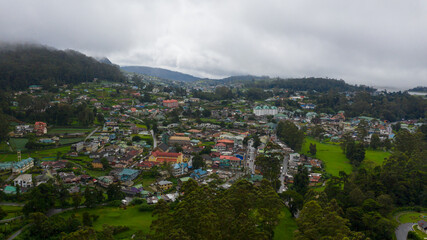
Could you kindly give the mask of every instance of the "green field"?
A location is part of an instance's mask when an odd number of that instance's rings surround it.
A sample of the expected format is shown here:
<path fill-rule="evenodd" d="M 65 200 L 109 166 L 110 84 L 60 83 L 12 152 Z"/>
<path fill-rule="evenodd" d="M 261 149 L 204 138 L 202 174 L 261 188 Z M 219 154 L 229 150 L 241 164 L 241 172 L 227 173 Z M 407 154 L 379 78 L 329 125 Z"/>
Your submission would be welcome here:
<path fill-rule="evenodd" d="M 147 234 L 150 230 L 150 226 L 153 219 L 152 212 L 142 212 L 138 211 L 138 207 L 129 207 L 126 209 L 122 209 L 115 207 L 102 207 L 104 208 L 86 209 L 82 209 L 70 211 L 61 214 L 62 217 L 68 218 L 71 214 L 75 214 L 78 219 L 82 217 L 83 212 L 87 212 L 91 214 L 99 215 L 99 218 L 93 223 L 93 227 L 97 230 L 102 230 L 102 226 L 106 224 L 114 226 L 128 226 L 129 230 L 120 234 L 116 236 L 115 235 L 116 239 L 128 239 L 134 233 L 140 230 Z"/>
<path fill-rule="evenodd" d="M 343 171 L 349 174 L 352 170 L 352 166 L 349 161 L 345 156 L 342 151 L 339 145 L 337 145 L 322 143 L 311 138 L 306 138 L 302 148 L 302 153 L 310 155 L 308 152 L 310 143 L 316 144 L 317 152 L 315 157 L 323 161 L 325 168 L 326 172 L 331 174 L 337 176 L 339 175 L 339 171 Z"/>
<path fill-rule="evenodd" d="M 276 227 L 274 231 L 274 240 L 288 240 L 293 239 L 293 234 L 297 227 L 295 220 L 292 217 L 288 209 L 284 208 L 281 214 L 281 219 L 279 223 Z"/>
<path fill-rule="evenodd" d="M 18 216 L 22 215 L 21 210 L 22 212 L 22 207 L 20 206 L 15 206 L 1 205 L 0 207 L 5 211 L 6 211 L 8 215 L 3 219 L 9 219 Z"/>
<path fill-rule="evenodd" d="M 56 134 L 73 133 L 85 133 L 90 132 L 94 129 L 90 128 L 50 128 L 52 129 L 48 129 L 48 134 Z"/>
<path fill-rule="evenodd" d="M 415 212 L 407 212 L 400 215 L 399 214 L 398 221 L 401 223 L 415 223 L 419 221 L 419 220 L 423 220 L 427 221 L 427 212 L 421 212 L 423 213 Z"/>
<path fill-rule="evenodd" d="M 74 143 L 80 142 L 85 140 L 85 138 L 63 138 L 59 140 L 59 142 L 62 146 L 63 145 Z"/>
<path fill-rule="evenodd" d="M 306 138 L 302 148 L 302 153 L 309 155 L 308 151 L 310 143 L 316 144 L 317 152 L 315 157 L 323 161 L 325 165 L 325 171 L 333 175 L 337 176 L 341 170 L 349 174 L 352 170 L 352 166 L 342 151 L 340 145 L 334 144 L 322 143 L 311 138 Z M 363 166 L 371 165 L 375 166 L 382 165 L 384 158 L 388 157 L 392 154 L 388 152 L 380 151 L 366 150 L 365 160 L 362 163 Z"/>
<path fill-rule="evenodd" d="M 9 141 L 10 145 L 13 149 L 14 150 L 26 150 L 25 145 L 28 141 L 28 139 L 24 138 L 11 138 Z"/>

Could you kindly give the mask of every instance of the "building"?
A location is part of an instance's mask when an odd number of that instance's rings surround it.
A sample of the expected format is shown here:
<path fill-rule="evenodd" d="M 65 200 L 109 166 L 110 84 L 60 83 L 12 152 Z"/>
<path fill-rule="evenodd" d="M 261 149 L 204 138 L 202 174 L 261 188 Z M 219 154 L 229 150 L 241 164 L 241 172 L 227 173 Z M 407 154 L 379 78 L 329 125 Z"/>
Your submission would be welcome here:
<path fill-rule="evenodd" d="M 72 144 L 71 147 L 71 151 L 74 152 L 78 152 L 82 151 L 84 146 L 84 142 L 77 142 L 79 143 Z"/>
<path fill-rule="evenodd" d="M 181 153 L 171 153 L 167 152 L 153 151 L 151 155 L 148 160 L 151 162 L 158 162 L 162 163 L 164 162 L 171 163 L 169 162 L 176 163 L 181 163 L 184 161 L 183 154 Z"/>
<path fill-rule="evenodd" d="M 176 177 L 184 175 L 188 173 L 188 163 L 177 163 L 173 165 L 172 174 L 175 178 Z"/>
<path fill-rule="evenodd" d="M 19 187 L 29 188 L 33 186 L 32 175 L 30 174 L 22 174 L 15 178 L 14 181 L 14 186 L 21 186 Z"/>
<path fill-rule="evenodd" d="M 16 187 L 12 186 L 6 186 L 3 191 L 5 194 L 16 194 L 17 192 L 17 191 Z"/>
<path fill-rule="evenodd" d="M 24 159 L 20 161 L 16 162 L 6 162 L 0 163 L 0 170 L 12 170 L 13 173 L 23 173 L 28 170 L 34 166 L 34 159 L 32 158 L 27 158 L 29 159 Z"/>
<path fill-rule="evenodd" d="M 189 137 L 181 136 L 171 136 L 168 141 L 169 145 L 173 145 L 172 146 L 176 144 L 179 145 L 191 145 L 191 141 Z"/>
<path fill-rule="evenodd" d="M 120 172 L 118 176 L 121 181 L 131 181 L 135 179 L 138 176 L 139 172 L 138 170 L 130 169 L 125 168 Z"/>
<path fill-rule="evenodd" d="M 425 233 L 427 233 L 427 222 L 425 220 L 421 220 L 419 221 L 418 222 L 418 229 Z"/>
<path fill-rule="evenodd" d="M 158 188 L 163 191 L 170 189 L 172 186 L 172 182 L 168 181 L 161 181 L 157 183 Z"/>
<path fill-rule="evenodd" d="M 92 163 L 92 167 L 95 169 L 102 169 L 103 167 L 102 163 L 99 159 L 95 159 Z"/>
<path fill-rule="evenodd" d="M 163 106 L 167 107 L 172 108 L 178 107 L 178 101 L 174 99 L 170 99 L 172 100 L 163 100 Z"/>
<path fill-rule="evenodd" d="M 42 135 L 47 133 L 47 124 L 43 122 L 36 122 L 34 126 L 34 132 L 38 135 Z"/>
<path fill-rule="evenodd" d="M 253 109 L 253 113 L 257 116 L 274 115 L 278 114 L 278 108 L 274 106 L 269 107 L 271 106 L 263 105 L 265 106 L 257 106 Z"/>

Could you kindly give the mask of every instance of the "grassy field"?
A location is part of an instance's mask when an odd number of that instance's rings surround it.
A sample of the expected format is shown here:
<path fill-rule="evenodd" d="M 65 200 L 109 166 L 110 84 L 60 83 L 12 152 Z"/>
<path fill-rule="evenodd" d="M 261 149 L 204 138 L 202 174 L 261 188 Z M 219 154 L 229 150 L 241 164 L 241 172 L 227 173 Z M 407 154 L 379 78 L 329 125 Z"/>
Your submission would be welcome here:
<path fill-rule="evenodd" d="M 10 144 L 14 151 L 15 150 L 26 150 L 25 145 L 28 141 L 28 139 L 24 138 L 11 138 L 9 141 Z"/>
<path fill-rule="evenodd" d="M 150 225 L 153 219 L 151 212 L 142 212 L 138 211 L 138 207 L 129 207 L 126 209 L 122 209 L 114 207 L 102 207 L 104 208 L 86 209 L 82 209 L 70 211 L 61 214 L 62 217 L 68 218 L 71 214 L 75 214 L 78 219 L 82 217 L 83 212 L 87 212 L 91 214 L 99 215 L 98 220 L 93 223 L 93 227 L 97 230 L 102 230 L 102 226 L 106 224 L 114 226 L 124 225 L 129 227 L 128 231 L 121 233 L 114 238 L 119 239 L 128 239 L 134 233 L 140 230 L 148 234 Z"/>
<path fill-rule="evenodd" d="M 375 166 L 382 165 L 382 162 L 383 164 L 385 158 L 387 158 L 392 154 L 389 152 L 379 151 L 367 150 L 366 152 L 365 159 L 362 163 L 362 164 L 366 164 L 373 163 Z"/>
<path fill-rule="evenodd" d="M 418 220 L 423 220 L 427 221 L 427 212 L 421 212 L 423 213 L 415 212 L 408 212 L 401 215 L 400 215 L 398 219 L 400 223 L 412 223 L 420 221 Z"/>
<path fill-rule="evenodd" d="M 21 153 L 21 158 L 24 159 L 31 157 L 41 159 L 45 157 L 56 157 L 57 152 L 62 152 L 60 153 L 64 154 L 70 151 L 70 146 L 66 146 L 62 147 L 54 148 L 43 150 L 39 150 L 32 152 Z M 0 162 L 15 161 L 17 160 L 17 155 L 16 153 L 10 154 L 0 154 Z"/>
<path fill-rule="evenodd" d="M 56 134 L 73 133 L 83 133 L 90 132 L 94 129 L 90 128 L 50 128 L 52 129 L 48 129 L 48 133 L 51 134 Z"/>
<path fill-rule="evenodd" d="M 341 147 L 337 144 L 332 144 L 322 143 L 311 138 L 306 138 L 302 148 L 302 153 L 309 155 L 308 151 L 310 143 L 316 144 L 317 152 L 315 157 L 323 161 L 325 165 L 325 170 L 329 173 L 333 175 L 337 176 L 341 170 L 349 174 L 352 170 L 352 166 L 349 161 L 343 153 Z M 375 166 L 382 165 L 384 159 L 392 155 L 388 152 L 380 151 L 366 150 L 365 160 L 362 163 L 363 166 L 371 165 Z"/>
<path fill-rule="evenodd" d="M 281 219 L 274 232 L 274 240 L 289 240 L 293 239 L 293 234 L 294 232 L 297 228 L 295 220 L 292 217 L 288 209 L 284 208 L 281 214 Z"/>
<path fill-rule="evenodd" d="M 5 211 L 6 211 L 8 215 L 3 219 L 9 219 L 18 216 L 22 215 L 21 210 L 22 212 L 22 207 L 20 206 L 15 206 L 1 205 L 0 207 Z"/>
<path fill-rule="evenodd" d="M 352 170 L 352 166 L 349 161 L 342 152 L 342 151 L 339 145 L 320 143 L 320 142 L 310 138 L 306 138 L 302 148 L 302 153 L 309 155 L 308 152 L 310 143 L 316 144 L 317 151 L 316 158 L 322 160 L 325 166 L 325 171 L 333 175 L 337 176 L 339 175 L 339 171 L 343 171 L 350 174 Z"/>
<path fill-rule="evenodd" d="M 62 145 L 74 143 L 80 142 L 85 140 L 85 138 L 63 138 L 59 140 L 59 143 Z"/>

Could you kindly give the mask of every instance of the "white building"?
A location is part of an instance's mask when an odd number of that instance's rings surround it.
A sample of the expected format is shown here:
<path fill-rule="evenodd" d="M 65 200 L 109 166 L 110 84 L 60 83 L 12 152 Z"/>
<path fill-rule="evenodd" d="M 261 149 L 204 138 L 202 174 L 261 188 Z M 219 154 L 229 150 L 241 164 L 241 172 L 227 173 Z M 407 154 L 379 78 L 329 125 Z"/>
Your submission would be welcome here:
<path fill-rule="evenodd" d="M 28 188 L 33 186 L 32 177 L 32 175 L 30 174 L 22 174 L 15 178 L 14 182 L 14 186 L 18 186 Z"/>
<path fill-rule="evenodd" d="M 273 106 L 269 107 L 271 106 L 263 105 L 265 106 L 257 106 L 253 109 L 253 113 L 257 116 L 271 115 L 275 115 L 278 114 L 278 110 L 277 107 Z"/>

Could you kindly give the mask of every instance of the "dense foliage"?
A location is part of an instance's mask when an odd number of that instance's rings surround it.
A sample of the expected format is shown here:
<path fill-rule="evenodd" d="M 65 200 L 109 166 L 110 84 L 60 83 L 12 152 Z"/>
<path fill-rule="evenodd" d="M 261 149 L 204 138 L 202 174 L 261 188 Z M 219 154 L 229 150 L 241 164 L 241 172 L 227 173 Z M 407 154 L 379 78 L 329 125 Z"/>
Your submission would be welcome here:
<path fill-rule="evenodd" d="M 245 180 L 239 181 L 232 185 L 230 189 L 223 191 L 215 190 L 206 186 L 198 186 L 196 182 L 190 180 L 184 184 L 181 190 L 184 194 L 181 200 L 172 211 L 164 201 L 160 200 L 153 213 L 157 218 L 153 222 L 151 226 L 153 233 L 150 239 L 265 239 L 270 239 L 273 235 L 273 231 L 278 222 L 280 212 L 282 207 L 282 202 L 268 181 L 264 180 L 259 187 L 254 186 L 253 184 Z"/>
<path fill-rule="evenodd" d="M 345 83 L 344 80 L 340 80 L 324 78 L 304 78 L 282 79 L 278 78 L 274 79 L 263 80 L 248 82 L 245 87 L 254 87 L 266 89 L 279 88 L 287 89 L 291 89 L 295 91 L 307 91 L 326 92 L 332 89 L 339 91 L 369 90 L 371 91 L 372 89 L 365 86 L 361 86 L 359 87 Z"/>
<path fill-rule="evenodd" d="M 0 50 L 0 88 L 6 90 L 11 89 L 16 90 L 25 89 L 34 84 L 64 84 L 77 83 L 91 81 L 95 78 L 113 81 L 122 81 L 124 77 L 116 66 L 98 62 L 94 59 L 72 50 L 62 51 L 41 46 L 31 45 L 16 45 L 6 47 Z"/>
<path fill-rule="evenodd" d="M 298 128 L 295 124 L 290 121 L 280 121 L 277 127 L 277 136 L 291 148 L 296 151 L 297 151 L 301 150 L 302 144 L 304 140 L 304 131 L 299 129 Z"/>

